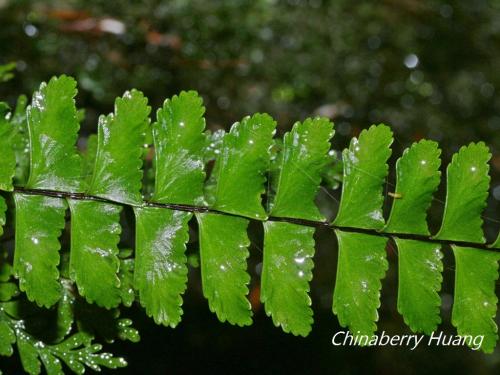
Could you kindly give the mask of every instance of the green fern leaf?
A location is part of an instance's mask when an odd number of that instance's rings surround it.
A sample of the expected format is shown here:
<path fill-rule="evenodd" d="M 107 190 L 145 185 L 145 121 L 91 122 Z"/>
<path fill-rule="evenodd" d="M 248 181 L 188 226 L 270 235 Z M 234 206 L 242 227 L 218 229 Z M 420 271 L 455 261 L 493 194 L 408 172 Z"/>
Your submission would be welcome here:
<path fill-rule="evenodd" d="M 441 322 L 440 313 L 441 300 L 438 292 L 441 288 L 443 267 L 442 262 L 443 255 L 438 244 L 395 238 L 398 249 L 399 277 L 397 309 L 404 318 L 406 324 L 415 332 L 423 332 L 430 335 L 434 331 Z"/>
<path fill-rule="evenodd" d="M 12 181 L 15 174 L 16 161 L 15 154 L 12 144 L 12 138 L 13 130 L 11 124 L 7 119 L 7 115 L 0 107 L 0 150 L 2 150 L 2 155 L 0 158 L 0 190 L 10 191 L 13 190 Z"/>
<path fill-rule="evenodd" d="M 225 135 L 222 148 L 214 168 L 215 184 L 213 194 L 213 207 L 218 210 L 239 215 L 261 220 L 266 219 L 267 216 L 261 203 L 261 196 L 264 192 L 265 173 L 269 167 L 270 155 L 270 148 L 277 123 L 267 114 L 256 114 L 251 117 L 245 117 L 241 122 L 233 125 L 230 132 Z"/>
<path fill-rule="evenodd" d="M 5 225 L 6 221 L 6 217 L 7 205 L 4 197 L 2 196 L 0 196 L 0 236 L 4 235 L 3 234 L 3 226 Z"/>
<path fill-rule="evenodd" d="M 113 355 L 109 353 L 99 353 L 102 349 L 101 344 L 92 344 L 92 337 L 83 333 L 77 333 L 72 336 L 61 343 L 49 347 L 53 354 L 57 356 L 74 372 L 78 374 L 82 374 L 86 371 L 84 365 L 97 372 L 101 372 L 101 366 L 113 369 L 125 367 L 127 363 L 122 357 L 113 357 Z"/>
<path fill-rule="evenodd" d="M 27 111 L 30 145 L 30 174 L 26 187 L 32 189 L 45 189 L 75 192 L 79 190 L 80 184 L 81 160 L 75 146 L 78 134 L 79 126 L 74 98 L 77 92 L 76 82 L 72 77 L 63 76 L 51 78 L 48 84 L 42 83 L 38 91 L 34 93 L 32 105 L 28 107 Z"/>
<path fill-rule="evenodd" d="M 390 233 L 407 233 L 414 234 L 429 235 L 428 225 L 426 220 L 427 212 L 431 204 L 432 198 L 440 183 L 440 150 L 436 142 L 425 140 L 413 144 L 410 148 L 405 150 L 402 157 L 397 160 L 396 167 L 397 181 L 395 191 L 396 198 L 393 201 L 391 213 L 384 231 Z"/>
<path fill-rule="evenodd" d="M 456 264 L 454 301 L 452 313 L 452 322 L 461 336 L 470 335 L 474 337 L 480 335 L 484 336 L 481 348 L 486 353 L 492 352 L 498 339 L 498 328 L 494 320 L 497 309 L 497 298 L 495 292 L 495 285 L 498 278 L 498 262 L 500 258 L 500 253 L 459 246 L 452 246 Z"/>
<path fill-rule="evenodd" d="M 333 134 L 333 125 L 329 120 L 322 118 L 306 119 L 303 123 L 296 123 L 291 132 L 285 134 L 283 148 L 279 156 L 279 160 L 277 164 L 278 176 L 273 182 L 275 194 L 270 203 L 270 214 L 279 217 L 301 218 L 312 220 L 324 220 L 314 202 L 321 180 L 321 173 L 328 160 L 327 154 L 330 147 L 329 141 Z"/>
<path fill-rule="evenodd" d="M 136 222 L 136 258 L 134 278 L 134 282 L 139 294 L 141 305 L 145 307 L 148 316 L 152 316 L 157 324 L 174 327 L 181 321 L 182 309 L 182 295 L 186 288 L 188 270 L 186 264 L 185 245 L 189 237 L 188 232 L 188 222 L 192 215 L 191 213 L 152 207 L 135 208 Z"/>
<path fill-rule="evenodd" d="M 34 345 L 30 341 L 28 336 L 20 335 L 17 338 L 17 346 L 22 365 L 24 369 L 28 374 L 33 375 L 37 375 L 41 373 L 41 364 L 38 358 L 38 353 Z"/>
<path fill-rule="evenodd" d="M 204 203 L 203 192 L 203 183 L 205 178 L 203 156 L 205 137 L 203 133 L 205 122 L 203 115 L 205 111 L 201 99 L 195 91 L 181 92 L 179 96 L 175 96 L 170 100 L 166 100 L 162 108 L 157 113 L 157 122 L 153 124 L 153 132 L 155 148 L 156 166 L 155 191 L 152 200 L 156 202 L 165 203 L 191 204 L 200 205 Z"/>
<path fill-rule="evenodd" d="M 118 246 L 121 230 L 119 219 L 122 207 L 117 205 L 93 201 L 69 200 L 69 204 L 71 212 L 71 242 L 70 265 L 70 276 L 76 283 L 79 292 L 87 301 L 109 309 L 116 306 L 121 302 L 120 281 L 117 274 L 119 269 Z"/>
<path fill-rule="evenodd" d="M 7 322 L 0 320 L 0 356 L 11 356 L 13 353 L 13 346 L 16 341 L 16 337 L 14 332 Z"/>
<path fill-rule="evenodd" d="M 383 189 L 383 184 L 388 172 L 388 167 L 386 163 L 391 154 L 390 146 L 393 140 L 390 128 L 384 125 L 372 126 L 367 130 L 363 130 L 358 139 L 352 138 L 349 149 L 344 150 L 343 155 L 344 170 L 343 174 L 342 197 L 338 213 L 334 222 L 336 226 L 354 227 L 370 229 L 383 229 L 384 223 L 382 208 L 384 197 L 382 193 Z"/>
<path fill-rule="evenodd" d="M 59 273 L 58 269 L 60 244 L 58 239 L 65 225 L 66 203 L 63 199 L 15 193 L 16 213 L 16 229 L 14 263 L 14 272 L 19 279 L 20 289 L 26 292 L 28 299 L 35 302 L 40 306 L 50 307 L 59 300 L 61 293 L 61 286 L 59 282 Z"/>
<path fill-rule="evenodd" d="M 209 213 L 205 214 L 196 214 L 199 225 L 201 270 L 203 292 L 209 303 L 210 310 L 216 313 L 220 321 L 242 326 L 252 324 L 250 302 L 245 297 L 248 293 L 247 285 L 251 279 L 246 270 L 247 265 L 246 261 L 249 255 L 247 248 L 250 242 L 247 236 L 247 228 L 249 221 L 243 218 Z"/>
<path fill-rule="evenodd" d="M 333 311 L 338 317 L 341 326 L 346 327 L 355 335 L 366 335 L 371 336 L 376 330 L 376 322 L 378 318 L 378 310 L 380 302 L 381 279 L 385 276 L 388 266 L 385 247 L 387 242 L 386 237 L 335 230 L 338 239 L 339 251 L 336 280 L 333 298 Z"/>
<path fill-rule="evenodd" d="M 312 278 L 314 247 L 314 228 L 289 223 L 268 221 L 264 223 L 264 255 L 261 282 L 261 300 L 265 305 L 265 309 L 268 316 L 272 316 L 274 324 L 282 327 L 285 332 L 290 332 L 297 335 L 307 336 L 311 329 L 313 312 L 311 308 L 311 300 L 308 294 L 309 290 L 309 283 Z"/>
<path fill-rule="evenodd" d="M 488 147 L 482 142 L 470 144 L 461 148 L 458 153 L 454 154 L 451 162 L 447 169 L 447 191 L 445 208 L 442 225 L 435 238 L 446 240 L 475 242 L 480 243 L 486 243 L 482 228 L 483 221 L 481 215 L 486 205 L 490 178 L 488 174 L 489 170 L 488 162 L 491 157 Z"/>
<path fill-rule="evenodd" d="M 99 353 L 103 346 L 97 344 L 92 344 L 92 337 L 84 333 L 77 333 L 66 339 L 60 343 L 53 345 L 47 345 L 43 342 L 37 340 L 32 336 L 23 331 L 22 325 L 17 324 L 15 330 L 15 334 L 17 338 L 17 345 L 23 368 L 28 374 L 37 375 L 41 373 L 41 364 L 43 363 L 45 370 L 48 375 L 63 375 L 62 362 L 66 364 L 71 371 L 77 374 L 84 374 L 86 366 L 95 371 L 99 372 L 102 366 L 114 369 L 127 366 L 127 362 L 123 358 L 115 357 L 108 353 Z"/>
<path fill-rule="evenodd" d="M 117 202 L 133 205 L 139 205 L 142 201 L 141 191 L 142 181 L 142 157 L 145 140 L 145 135 L 148 129 L 150 108 L 147 104 L 147 100 L 142 93 L 136 90 L 124 93 L 123 98 L 118 98 L 115 103 L 115 113 L 100 117 L 98 129 L 98 145 L 93 176 L 88 190 L 89 194 L 102 197 Z"/>

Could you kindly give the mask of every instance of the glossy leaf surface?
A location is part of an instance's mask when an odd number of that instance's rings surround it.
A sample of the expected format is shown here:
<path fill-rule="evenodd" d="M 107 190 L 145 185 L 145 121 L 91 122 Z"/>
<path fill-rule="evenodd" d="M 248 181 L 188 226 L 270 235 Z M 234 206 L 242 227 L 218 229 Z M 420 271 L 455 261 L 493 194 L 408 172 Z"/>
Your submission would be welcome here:
<path fill-rule="evenodd" d="M 28 374 L 37 375 L 41 373 L 43 363 L 45 370 L 48 375 L 64 375 L 62 365 L 63 361 L 73 373 L 80 374 L 84 374 L 87 367 L 97 372 L 101 371 L 101 366 L 114 369 L 127 366 L 127 362 L 123 358 L 115 357 L 109 353 L 99 353 L 102 349 L 101 344 L 92 344 L 92 337 L 83 333 L 78 333 L 71 336 L 58 344 L 50 345 L 46 345 L 42 342 L 36 339 L 22 330 L 22 324 L 16 327 L 17 345 L 23 368 Z"/>
<path fill-rule="evenodd" d="M 367 130 L 363 130 L 358 138 L 353 138 L 348 149 L 343 151 L 343 161 L 344 167 L 343 176 L 342 195 L 338 214 L 334 223 L 340 226 L 365 228 L 370 229 L 383 229 L 384 221 L 382 209 L 383 201 L 383 185 L 388 172 L 388 167 L 386 163 L 391 154 L 390 146 L 393 140 L 390 128 L 384 125 L 372 126 Z"/>
<path fill-rule="evenodd" d="M 441 321 L 440 314 L 441 299 L 439 293 L 441 288 L 443 267 L 442 260 L 443 254 L 441 253 L 439 244 L 395 238 L 398 250 L 398 261 L 399 273 L 398 296 L 397 308 L 400 314 L 402 314 L 406 324 L 411 328 L 413 332 L 422 332 L 429 335 L 436 330 Z"/>
<path fill-rule="evenodd" d="M 495 293 L 496 280 L 498 279 L 498 262 L 500 258 L 500 253 L 496 252 L 457 246 L 452 246 L 455 259 L 455 290 L 452 314 L 452 323 L 457 329 L 459 335 L 469 335 L 473 336 L 484 335 L 481 350 L 487 353 L 492 352 L 498 339 L 498 328 L 495 322 L 495 318 L 497 310 L 497 297 Z"/>
<path fill-rule="evenodd" d="M 333 125 L 329 120 L 322 118 L 306 119 L 303 123 L 296 123 L 291 131 L 284 136 L 283 148 L 279 156 L 276 168 L 277 172 L 272 184 L 275 191 L 270 206 L 270 216 L 301 218 L 312 220 L 324 220 L 314 202 L 321 180 L 321 175 L 328 160 L 327 154 L 330 147 L 329 141 L 333 134 Z"/>
<path fill-rule="evenodd" d="M 133 90 L 126 93 L 115 101 L 115 113 L 99 117 L 98 134 L 98 145 L 94 173 L 88 190 L 89 194 L 107 198 L 113 201 L 134 205 L 142 202 L 141 190 L 142 182 L 142 156 L 145 140 L 145 134 L 148 129 L 150 108 L 147 104 L 147 100 L 140 91 Z"/>
<path fill-rule="evenodd" d="M 135 285 L 139 292 L 141 305 L 145 307 L 148 316 L 153 317 L 156 323 L 174 327 L 181 321 L 182 311 L 182 295 L 186 288 L 188 270 L 186 265 L 187 259 L 185 254 L 186 246 L 189 237 L 188 232 L 188 222 L 192 215 L 190 213 L 153 207 L 135 208 L 136 222 L 136 242 Z"/>
<path fill-rule="evenodd" d="M 385 247 L 388 239 L 379 236 L 335 230 L 338 240 L 339 250 L 336 279 L 333 298 L 333 311 L 338 317 L 341 326 L 348 327 L 353 335 L 371 335 L 376 331 L 378 318 L 378 310 L 380 302 L 381 279 L 383 279 L 388 268 Z"/>
<path fill-rule="evenodd" d="M 250 243 L 247 233 L 248 220 L 242 218 L 215 214 L 196 214 L 199 226 L 201 271 L 203 294 L 208 300 L 210 310 L 216 313 L 220 321 L 242 326 L 251 324 L 251 306 L 246 297 L 248 290 L 247 285 L 251 279 L 246 270 L 249 253 L 247 249 Z"/>
<path fill-rule="evenodd" d="M 58 269 L 60 244 L 58 239 L 65 225 L 66 202 L 58 198 L 21 194 L 15 193 L 16 213 L 16 230 L 14 260 L 14 271 L 19 280 L 20 290 L 25 291 L 29 300 L 35 302 L 40 306 L 50 307 L 59 300 L 61 293 L 61 286 L 59 282 L 59 273 Z"/>
<path fill-rule="evenodd" d="M 440 164 L 440 151 L 436 142 L 426 140 L 422 140 L 404 151 L 403 156 L 399 158 L 396 164 L 396 169 L 397 181 L 394 194 L 396 196 L 393 201 L 390 216 L 384 231 L 391 233 L 406 233 L 428 235 L 429 233 L 426 218 L 433 196 L 439 185 L 441 174 L 439 170 Z"/>
<path fill-rule="evenodd" d="M 122 207 L 117 205 L 94 201 L 70 200 L 69 202 L 71 213 L 71 242 L 70 265 L 70 275 L 77 285 L 79 294 L 85 297 L 88 302 L 107 308 L 116 307 L 121 301 L 120 288 L 120 281 L 117 274 L 119 269 L 118 248 L 117 246 L 120 238 L 121 228 L 119 221 Z"/>
<path fill-rule="evenodd" d="M 13 345 L 16 341 L 16 337 L 14 332 L 6 321 L 0 320 L 0 356 L 11 356 L 13 353 Z"/>
<path fill-rule="evenodd" d="M 215 180 L 213 194 L 213 207 L 222 211 L 257 219 L 263 219 L 267 217 L 261 202 L 264 191 L 265 173 L 269 167 L 270 153 L 270 148 L 277 123 L 267 114 L 256 114 L 251 117 L 246 117 L 239 123 L 233 125 L 230 132 L 225 135 L 221 152 L 215 164 L 213 175 Z"/>
<path fill-rule="evenodd" d="M 167 99 L 162 107 L 157 113 L 157 121 L 153 125 L 153 132 L 155 148 L 156 167 L 155 190 L 152 201 L 163 203 L 194 204 L 199 205 L 204 204 L 203 191 L 203 185 L 205 177 L 203 155 L 206 140 L 204 135 L 205 121 L 203 115 L 205 111 L 201 99 L 195 91 L 183 92 L 169 100 Z"/>
<path fill-rule="evenodd" d="M 454 154 L 452 160 L 447 169 L 447 189 L 445 209 L 441 228 L 435 237 L 441 239 L 484 243 L 485 239 L 482 229 L 483 221 L 481 215 L 486 205 L 490 178 L 488 174 L 489 170 L 488 162 L 491 157 L 488 147 L 481 142 L 476 144 L 472 143 L 461 148 L 458 153 Z"/>
<path fill-rule="evenodd" d="M 273 222 L 269 221 L 264 223 L 264 255 L 261 279 L 261 300 L 264 304 L 267 315 L 272 317 L 274 324 L 282 327 L 285 332 L 290 332 L 296 335 L 307 336 L 311 329 L 313 321 L 313 312 L 311 308 L 311 300 L 309 296 L 309 283 L 312 278 L 314 247 L 314 228 L 282 222 Z"/>
<path fill-rule="evenodd" d="M 34 92 L 32 104 L 27 108 L 27 118 L 29 130 L 30 152 L 30 174 L 26 187 L 33 189 L 45 189 L 76 192 L 80 187 L 81 159 L 75 147 L 79 128 L 75 103 L 76 90 L 76 82 L 72 77 L 63 76 L 51 78 L 48 84 L 42 83 L 38 91 Z"/>

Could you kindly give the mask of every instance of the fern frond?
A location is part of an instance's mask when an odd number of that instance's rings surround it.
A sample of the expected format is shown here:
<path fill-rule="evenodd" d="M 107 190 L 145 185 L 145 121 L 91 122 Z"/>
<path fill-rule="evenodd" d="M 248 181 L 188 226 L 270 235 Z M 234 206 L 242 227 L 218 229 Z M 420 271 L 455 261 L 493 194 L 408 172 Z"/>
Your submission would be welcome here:
<path fill-rule="evenodd" d="M 58 313 L 57 341 L 41 348 L 9 318 L 0 319 L 0 354 L 11 354 L 15 340 L 27 372 L 39 373 L 42 362 L 49 373 L 59 374 L 62 361 L 79 373 L 85 361 L 113 366 L 123 365 L 120 361 L 105 362 L 89 338 L 99 330 L 75 312 L 73 304 L 86 307 L 89 315 L 108 319 L 110 332 L 103 334 L 110 340 L 115 337 L 136 341 L 140 338 L 128 319 L 119 318 L 118 305 L 130 306 L 137 299 L 156 323 L 174 327 L 182 320 L 182 296 L 187 284 L 186 246 L 189 236 L 189 222 L 194 213 L 198 222 L 202 288 L 210 309 L 221 321 L 242 326 L 252 324 L 251 304 L 247 298 L 250 276 L 247 271 L 250 241 L 246 231 L 251 219 L 263 222 L 264 246 L 260 297 L 275 325 L 292 334 L 306 336 L 313 324 L 309 283 L 312 278 L 315 226 L 324 226 L 336 231 L 339 251 L 332 309 L 341 323 L 357 335 L 371 335 L 376 331 L 382 281 L 388 268 L 386 245 L 393 240 L 399 251 L 398 310 L 413 332 L 432 333 L 441 321 L 439 310 L 443 251 L 451 244 L 456 261 L 455 298 L 452 321 L 460 335 L 485 335 L 482 350 L 491 353 L 497 341 L 495 281 L 498 277 L 500 237 L 486 246 L 481 213 L 486 206 L 490 152 L 483 142 L 462 147 L 447 167 L 446 202 L 440 231 L 432 237 L 427 224 L 427 213 L 440 181 L 440 150 L 435 142 L 423 140 L 406 149 L 396 164 L 396 184 L 389 219 L 385 222 L 382 208 L 393 135 L 389 127 L 379 124 L 361 132 L 343 153 L 342 193 L 338 213 L 332 223 L 326 222 L 315 202 L 322 177 L 331 175 L 333 157 L 329 154 L 333 125 L 326 119 L 316 118 L 297 123 L 282 139 L 273 139 L 277 123 L 267 114 L 256 114 L 233 125 L 229 132 L 205 133 L 204 106 L 196 92 L 184 92 L 165 101 L 152 128 L 155 155 L 153 191 L 153 169 L 148 170 L 146 189 L 142 189 L 144 144 L 150 142 L 149 107 L 143 94 L 134 89 L 115 101 L 115 113 L 100 117 L 97 138 L 89 137 L 86 152 L 80 155 L 75 146 L 79 123 L 75 104 L 76 82 L 65 75 L 41 85 L 25 115 L 23 99 L 12 115 L 5 104 L 0 105 L 0 190 L 9 192 L 0 196 L 0 228 L 5 225 L 8 193 L 13 195 L 15 203 L 15 246 L 13 270 L 29 300 L 40 306 L 51 307 Z M 121 207 L 132 206 L 136 220 L 136 251 L 119 251 Z M 70 203 L 71 249 L 60 257 L 59 237 L 65 227 L 66 201 Z M 19 294 L 18 288 L 0 269 L 0 302 Z M 86 336 L 60 341 L 70 333 L 74 322 Z M 205 184 L 205 163 L 214 160 L 216 165 Z M 30 156 L 30 171 L 27 177 L 25 148 Z M 85 301 L 68 292 L 76 287 Z M 151 200 L 143 202 L 142 190 Z"/>

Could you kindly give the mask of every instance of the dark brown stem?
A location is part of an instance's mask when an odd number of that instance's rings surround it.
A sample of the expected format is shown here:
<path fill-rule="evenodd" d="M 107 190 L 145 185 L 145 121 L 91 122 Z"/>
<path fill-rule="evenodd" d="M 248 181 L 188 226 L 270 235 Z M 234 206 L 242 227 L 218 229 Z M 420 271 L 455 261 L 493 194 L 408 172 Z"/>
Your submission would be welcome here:
<path fill-rule="evenodd" d="M 446 240 L 436 239 L 430 236 L 413 234 L 397 233 L 388 233 L 379 231 L 375 229 L 367 229 L 342 226 L 327 222 L 285 217 L 275 217 L 271 216 L 266 220 L 271 221 L 285 222 L 312 227 L 326 227 L 341 230 L 347 232 L 358 233 L 381 236 L 389 238 L 397 237 L 397 238 L 421 241 L 445 245 L 455 245 L 493 251 L 500 251 L 500 249 L 489 248 L 488 245 L 464 241 Z M 82 193 L 63 192 L 51 190 L 35 189 L 26 189 L 22 187 L 15 187 L 14 192 L 32 195 L 41 195 L 45 196 L 78 200 L 89 200 L 124 205 L 123 203 L 117 202 L 104 198 Z M 247 218 L 242 216 L 217 210 L 209 207 L 192 205 L 167 203 L 161 203 L 146 201 L 143 205 L 149 207 L 156 207 L 196 213 L 211 213 L 238 217 Z"/>

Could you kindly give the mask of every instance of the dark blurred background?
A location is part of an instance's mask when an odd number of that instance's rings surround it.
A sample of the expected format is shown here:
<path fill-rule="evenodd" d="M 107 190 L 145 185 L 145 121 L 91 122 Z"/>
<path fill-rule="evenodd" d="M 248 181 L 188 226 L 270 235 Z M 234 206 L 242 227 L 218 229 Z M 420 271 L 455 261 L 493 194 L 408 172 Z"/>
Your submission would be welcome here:
<path fill-rule="evenodd" d="M 461 145 L 482 139 L 492 148 L 492 187 L 485 218 L 485 231 L 491 240 L 500 228 L 500 0 L 450 1 L 385 0 L 368 2 L 307 0 L 202 1 L 172 0 L 121 1 L 87 0 L 68 1 L 0 0 L 0 64 L 16 62 L 15 77 L 0 86 L 0 98 L 14 103 L 18 94 L 31 94 L 41 81 L 66 72 L 79 80 L 78 106 L 85 109 L 82 136 L 96 132 L 97 115 L 112 111 L 114 98 L 132 87 L 142 90 L 156 109 L 165 98 L 186 89 L 196 89 L 204 98 L 209 129 L 227 128 L 246 114 L 266 111 L 279 121 L 279 134 L 289 129 L 294 122 L 315 114 L 329 117 L 337 124 L 333 147 L 341 151 L 350 139 L 372 123 L 385 122 L 393 127 L 395 140 L 392 163 L 410 143 L 424 137 L 441 142 L 444 164 Z M 251 374 L 301 373 L 376 374 L 458 373 L 492 374 L 500 371 L 500 349 L 490 356 L 462 348 L 421 347 L 413 352 L 406 348 L 341 348 L 330 345 L 332 334 L 341 328 L 331 310 L 337 255 L 335 235 L 325 230 L 318 230 L 312 295 L 315 320 L 312 334 L 306 339 L 284 334 L 267 318 L 258 300 L 259 266 L 262 257 L 261 228 L 254 222 L 250 232 L 253 241 L 248 269 L 252 276 L 250 297 L 256 318 L 252 327 L 240 328 L 219 323 L 202 298 L 198 267 L 190 266 L 189 284 L 185 299 L 183 323 L 176 329 L 155 326 L 137 306 L 126 312 L 140 329 L 142 340 L 140 344 L 116 343 L 107 349 L 126 357 L 130 366 L 113 374 L 191 374 L 196 372 Z M 388 249 L 390 268 L 383 284 L 379 329 L 395 334 L 410 332 L 396 310 L 397 284 L 397 252 L 391 244 Z M 445 247 L 442 317 L 442 331 L 454 333 L 450 323 L 453 289 L 454 265 L 450 250 Z M 325 187 L 317 200 L 328 217 L 335 213 L 339 192 Z M 431 225 L 434 229 L 439 221 L 444 195 L 442 187 L 431 209 Z M 196 257 L 196 235 L 188 249 Z M 9 368 L 18 369 L 16 359 L 10 359 Z"/>

